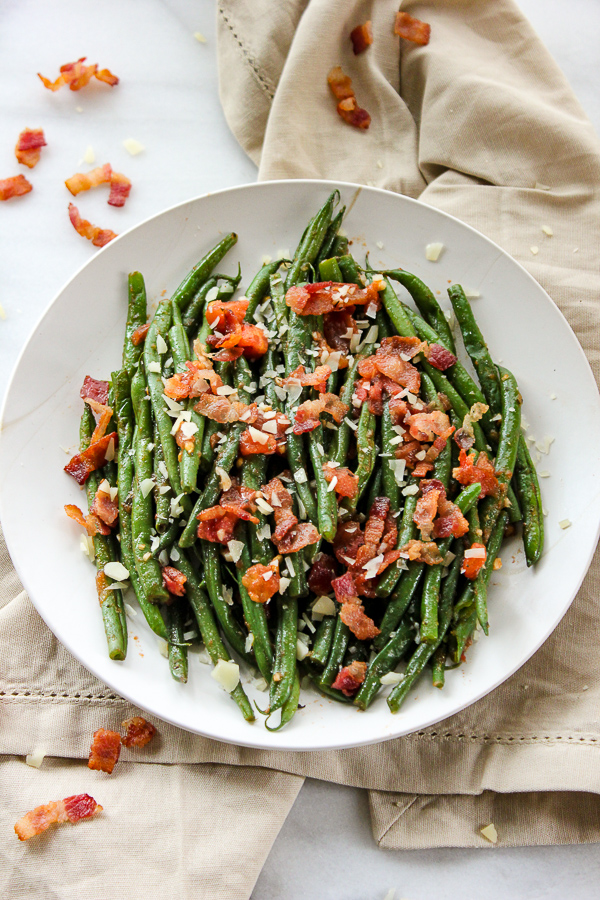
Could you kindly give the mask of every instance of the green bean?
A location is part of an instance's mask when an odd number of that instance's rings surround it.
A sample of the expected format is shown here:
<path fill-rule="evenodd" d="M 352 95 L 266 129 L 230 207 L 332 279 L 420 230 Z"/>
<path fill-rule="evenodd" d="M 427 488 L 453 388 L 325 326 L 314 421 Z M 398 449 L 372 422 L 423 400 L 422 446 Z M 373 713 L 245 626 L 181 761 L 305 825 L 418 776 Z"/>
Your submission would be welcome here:
<path fill-rule="evenodd" d="M 151 629 L 159 636 L 167 641 L 168 633 L 160 609 L 148 600 L 137 572 L 133 550 L 132 528 L 131 515 L 133 498 L 132 494 L 134 473 L 133 446 L 133 410 L 130 391 L 130 382 L 126 367 L 112 374 L 112 382 L 115 399 L 115 413 L 117 420 L 119 442 L 118 465 L 118 490 L 120 549 L 122 562 L 128 570 L 130 581 L 141 609 Z"/>
<path fill-rule="evenodd" d="M 533 565 L 541 558 L 544 542 L 544 526 L 541 493 L 535 467 L 524 437 L 520 434 L 519 438 L 514 480 L 522 511 L 523 521 L 523 539 L 527 564 L 529 566 Z"/>
<path fill-rule="evenodd" d="M 295 252 L 293 260 L 286 277 L 285 286 L 286 291 L 292 286 L 303 280 L 309 266 L 315 262 L 326 235 L 327 229 L 331 222 L 334 208 L 339 199 L 339 193 L 336 189 L 328 198 L 326 202 L 313 218 L 309 224 Z"/>
<path fill-rule="evenodd" d="M 270 697 L 269 710 L 271 714 L 284 705 L 290 694 L 296 673 L 296 657 L 298 614 L 298 603 L 296 598 L 278 596 L 276 601 L 277 611 L 277 625 L 273 674 L 270 686 Z"/>
<path fill-rule="evenodd" d="M 319 263 L 319 276 L 321 281 L 326 282 L 331 281 L 337 283 L 341 283 L 344 279 L 336 258 L 325 259 Z"/>
<path fill-rule="evenodd" d="M 385 276 L 399 282 L 407 289 L 420 312 L 422 316 L 444 340 L 444 344 L 452 353 L 456 354 L 455 342 L 448 322 L 437 300 L 431 290 L 417 276 L 401 269 L 382 272 Z"/>
<path fill-rule="evenodd" d="M 171 504 L 170 487 L 157 425 L 154 421 L 153 432 L 154 453 L 153 460 L 154 486 L 153 490 L 155 505 L 155 526 L 157 533 L 162 534 L 168 530 Z"/>
<path fill-rule="evenodd" d="M 367 402 L 362 404 L 357 431 L 357 466 L 354 474 L 358 477 L 358 491 L 354 498 L 348 498 L 348 508 L 354 511 L 366 487 L 374 466 L 376 457 L 375 435 L 376 417 L 370 410 Z"/>
<path fill-rule="evenodd" d="M 490 408 L 495 414 L 501 410 L 501 395 L 498 372 L 493 362 L 486 343 L 473 315 L 471 307 L 460 284 L 453 284 L 447 291 L 460 327 L 466 350 L 476 370 L 483 393 Z"/>
<path fill-rule="evenodd" d="M 112 579 L 104 573 L 104 567 L 109 563 L 117 560 L 117 554 L 112 537 L 96 534 L 93 538 L 95 562 L 97 570 L 96 585 L 107 643 L 109 659 L 124 660 L 127 652 L 127 631 L 122 594 L 122 590 L 111 590 Z M 80 428 L 80 446 L 83 451 L 89 447 L 94 429 L 94 417 L 86 403 L 82 416 Z M 86 482 L 86 492 L 89 510 L 91 510 L 101 478 L 96 470 L 90 474 Z"/>
<path fill-rule="evenodd" d="M 379 294 L 387 313 L 397 332 L 400 336 L 407 337 L 415 337 L 417 333 L 409 315 L 410 311 L 404 304 L 400 302 L 389 280 L 386 277 L 384 290 Z"/>
<path fill-rule="evenodd" d="M 314 263 L 318 266 L 322 261 L 340 254 L 332 252 L 338 236 L 338 231 L 341 225 L 346 208 L 344 205 L 332 219 L 330 224 L 327 229 L 317 257 Z"/>
<path fill-rule="evenodd" d="M 311 681 L 319 692 L 328 698 L 344 704 L 348 704 L 352 703 L 352 698 L 349 698 L 336 689 L 332 689 L 331 687 L 321 683 L 320 674 L 313 669 L 310 665 L 307 665 L 305 660 L 304 665 L 304 670 Z"/>
<path fill-rule="evenodd" d="M 164 533 L 160 535 L 158 543 L 155 542 L 154 550 L 151 551 L 154 558 L 159 557 L 163 550 L 170 551 L 177 538 L 178 532 L 180 529 L 179 521 L 174 521 Z"/>
<path fill-rule="evenodd" d="M 370 663 L 365 679 L 358 693 L 354 699 L 354 704 L 365 711 L 381 688 L 381 677 L 391 672 L 402 658 L 414 640 L 414 631 L 411 624 L 402 622 L 389 640 Z"/>
<path fill-rule="evenodd" d="M 413 538 L 415 531 L 413 519 L 418 498 L 417 493 L 405 495 L 405 501 L 397 539 L 397 548 L 403 547 Z M 376 597 L 389 597 L 402 575 L 403 570 L 392 564 L 380 578 L 376 590 Z M 411 476 L 408 480 L 408 488 L 413 487 L 419 484 L 419 480 Z M 401 616 L 399 616 L 390 630 L 394 628 Z"/>
<path fill-rule="evenodd" d="M 244 459 L 242 470 L 242 484 L 252 490 L 260 490 L 266 481 L 267 457 L 263 454 L 255 454 Z M 273 550 L 270 541 L 266 537 L 258 538 L 258 532 L 265 526 L 266 518 L 258 508 L 254 514 L 259 520 L 258 524 L 253 524 L 250 529 L 251 554 L 253 561 L 268 565 L 273 557 Z"/>
<path fill-rule="evenodd" d="M 153 441 L 150 403 L 147 397 L 143 362 L 141 363 L 132 381 L 131 390 L 132 403 L 136 422 L 133 445 L 135 452 L 135 473 L 131 519 L 133 551 L 136 569 L 145 595 L 151 603 L 167 602 L 170 596 L 163 585 L 160 565 L 150 552 L 151 534 L 154 524 L 151 489 L 144 495 L 141 485 L 151 481 L 153 473 L 153 456 L 149 446 Z"/>
<path fill-rule="evenodd" d="M 172 605 L 164 607 L 169 635 L 168 658 L 170 671 L 173 678 L 182 683 L 187 683 L 188 672 L 187 647 L 184 642 L 184 611 L 182 601 L 174 601 Z"/>
<path fill-rule="evenodd" d="M 318 626 L 315 636 L 311 653 L 311 662 L 320 666 L 325 666 L 329 655 L 336 625 L 336 619 L 332 616 L 325 616 Z"/>
<path fill-rule="evenodd" d="M 230 657 L 220 637 L 210 606 L 209 601 L 185 552 L 181 551 L 178 563 L 178 567 L 186 577 L 186 595 L 194 613 L 203 642 L 212 661 L 215 666 L 220 658 L 227 662 Z M 246 721 L 254 721 L 254 716 L 251 705 L 240 682 L 230 695 L 240 708 Z"/>
<path fill-rule="evenodd" d="M 232 608 L 225 598 L 225 593 L 222 578 L 219 545 L 203 540 L 201 543 L 204 581 L 213 608 L 225 637 L 228 642 L 235 651 L 248 662 L 254 663 L 253 657 L 246 649 L 246 635 L 232 613 Z"/>
<path fill-rule="evenodd" d="M 195 489 L 202 448 L 202 443 L 206 420 L 206 417 L 195 411 L 195 399 L 186 399 L 183 404 L 190 417 L 189 422 L 196 429 L 195 433 L 185 440 L 180 452 L 179 469 L 182 492 L 189 493 Z M 187 371 L 186 363 L 191 357 L 189 342 L 182 322 L 179 308 L 175 305 L 173 309 L 173 325 L 169 332 L 169 342 L 175 366 L 175 372 L 179 373 Z"/>
<path fill-rule="evenodd" d="M 295 666 L 295 674 L 290 693 L 282 709 L 281 720 L 277 726 L 270 726 L 267 719 L 265 726 L 269 732 L 273 732 L 278 731 L 291 721 L 297 710 L 300 696 L 300 681 L 296 666 Z"/>
<path fill-rule="evenodd" d="M 347 423 L 350 421 L 347 415 L 339 425 L 334 437 L 331 447 L 330 460 L 338 462 L 341 467 L 345 465 L 349 447 L 351 426 Z M 355 356 L 352 365 L 348 368 L 346 378 L 340 394 L 340 399 L 346 406 L 351 407 L 352 397 L 354 393 L 356 379 L 358 375 L 358 366 L 361 360 L 372 351 L 374 341 L 367 343 Z"/>
<path fill-rule="evenodd" d="M 500 488 L 498 498 L 488 497 L 482 505 L 481 520 L 483 532 L 484 544 L 488 540 L 499 514 L 505 503 L 508 487 L 512 478 L 516 462 L 519 440 L 521 434 L 520 425 L 521 421 L 520 396 L 517 383 L 512 373 L 502 367 L 498 367 L 502 398 L 502 419 L 498 446 L 495 463 L 495 468 Z"/>
<path fill-rule="evenodd" d="M 382 473 L 382 482 L 384 493 L 390 500 L 390 508 L 393 513 L 398 511 L 400 507 L 400 488 L 396 479 L 395 473 L 395 469 L 391 464 L 394 452 L 395 446 L 393 442 L 397 438 L 389 408 L 389 401 L 386 401 L 384 405 L 381 423 L 381 442 L 382 454 L 391 454 L 391 456 L 383 456 L 381 469 Z"/>
<path fill-rule="evenodd" d="M 337 675 L 345 655 L 348 646 L 350 630 L 347 625 L 343 623 L 338 613 L 335 623 L 335 628 L 329 656 L 325 667 L 320 677 L 318 682 L 321 689 L 330 688 Z"/>
<path fill-rule="evenodd" d="M 439 689 L 443 689 L 445 682 L 445 669 L 447 650 L 445 643 L 443 642 L 438 645 L 431 658 L 432 670 L 432 682 L 433 686 Z"/>
<path fill-rule="evenodd" d="M 219 274 L 215 274 L 210 277 L 200 286 L 187 307 L 182 318 L 182 323 L 189 338 L 197 330 L 199 321 L 203 315 L 207 301 L 207 295 L 215 288 L 217 289 L 212 299 L 224 301 L 231 297 L 241 280 L 241 272 L 238 267 L 238 276 L 230 276 Z M 220 281 L 224 282 L 221 286 Z"/>
<path fill-rule="evenodd" d="M 247 543 L 247 537 L 244 522 L 239 522 L 236 530 L 236 539 L 244 543 L 241 555 L 236 565 L 238 586 L 245 619 L 248 630 L 253 636 L 253 650 L 259 670 L 265 679 L 270 682 L 272 674 L 273 654 L 264 604 L 253 602 L 242 580 L 243 576 L 251 566 L 251 561 Z"/>
<path fill-rule="evenodd" d="M 122 359 L 122 365 L 127 371 L 130 379 L 143 353 L 143 341 L 135 346 L 131 340 L 133 333 L 146 323 L 147 313 L 147 305 L 145 285 L 143 277 L 140 272 L 134 272 L 129 275 L 128 282 L 128 308 Z"/>
<path fill-rule="evenodd" d="M 312 462 L 316 486 L 318 513 L 318 531 L 325 540 L 332 542 L 337 530 L 337 498 L 334 490 L 330 490 L 330 484 L 326 480 L 323 467 L 325 462 L 323 443 L 323 425 L 319 425 L 310 432 L 308 440 L 310 457 Z"/>
<path fill-rule="evenodd" d="M 462 561 L 462 552 L 460 552 L 453 561 L 443 585 L 440 606 L 440 623 L 438 640 L 433 644 L 421 643 L 411 658 L 405 671 L 403 680 L 392 690 L 387 700 L 390 711 L 396 714 L 410 690 L 421 674 L 425 666 L 440 645 L 451 623 L 452 615 L 452 604 L 456 592 Z"/>
<path fill-rule="evenodd" d="M 253 322 L 254 316 L 257 306 L 264 300 L 270 287 L 270 282 L 271 276 L 275 275 L 283 260 L 279 259 L 263 265 L 252 281 L 245 293 L 248 304 L 245 316 L 245 322 Z"/>
<path fill-rule="evenodd" d="M 338 234 L 333 243 L 331 250 L 331 255 L 336 257 L 340 257 L 343 255 L 348 253 L 349 244 L 347 236 L 343 236 Z"/>
<path fill-rule="evenodd" d="M 172 304 L 177 304 L 182 311 L 186 309 L 202 284 L 209 276 L 214 268 L 237 241 L 236 233 L 230 233 L 223 238 L 211 251 L 202 258 L 186 276 L 172 296 Z"/>
<path fill-rule="evenodd" d="M 358 265 L 352 256 L 348 254 L 345 254 L 337 259 L 338 266 L 342 275 L 342 281 L 346 283 L 356 284 L 362 287 L 363 285 L 363 281 L 360 276 L 361 274 Z"/>
<path fill-rule="evenodd" d="M 369 483 L 369 490 L 364 508 L 367 515 L 376 499 L 382 495 L 383 483 L 382 468 L 381 466 L 376 468 L 371 477 Z"/>

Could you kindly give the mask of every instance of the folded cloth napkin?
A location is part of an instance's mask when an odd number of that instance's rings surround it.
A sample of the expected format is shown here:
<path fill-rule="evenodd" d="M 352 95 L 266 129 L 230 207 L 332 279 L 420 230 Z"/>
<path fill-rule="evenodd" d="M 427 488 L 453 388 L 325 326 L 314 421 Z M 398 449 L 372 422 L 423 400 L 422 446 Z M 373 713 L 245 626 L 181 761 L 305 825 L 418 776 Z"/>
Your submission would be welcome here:
<path fill-rule="evenodd" d="M 96 820 L 29 843 L 0 840 L 0 894 L 5 898 L 74 898 L 106 895 L 107 878 L 119 879 L 119 895 L 243 900 L 248 897 L 270 847 L 306 776 L 369 789 L 373 836 L 384 847 L 486 846 L 478 830 L 493 820 L 502 846 L 600 840 L 600 781 L 595 764 L 600 737 L 600 651 L 598 647 L 600 561 L 596 558 L 571 609 L 542 649 L 504 685 L 457 716 L 407 737 L 360 749 L 314 754 L 259 751 L 220 744 L 158 722 L 160 736 L 141 753 L 128 752 L 110 778 L 85 767 L 92 732 L 99 727 L 115 728 L 136 711 L 87 672 L 52 636 L 24 594 L 4 548 L 0 543 L 0 763 L 0 821 L 4 835 L 28 808 L 75 793 L 89 792 L 105 809 Z M 431 24 L 431 42 L 424 48 L 401 42 L 392 33 L 398 3 L 391 0 L 253 0 L 222 0 L 218 5 L 220 84 L 225 115 L 242 146 L 260 166 L 260 178 L 321 177 L 369 183 L 408 194 L 451 213 L 487 234 L 525 265 L 562 308 L 599 376 L 600 286 L 596 257 L 600 228 L 600 145 L 559 70 L 511 0 L 438 0 L 403 4 L 403 9 Z M 337 63 L 352 77 L 359 101 L 373 116 L 369 131 L 358 132 L 339 120 L 326 83 L 327 71 Z M 366 53 L 354 58 L 348 36 L 352 28 L 370 18 L 375 41 Z M 23 757 L 37 747 L 49 754 L 39 772 L 24 765 Z"/>

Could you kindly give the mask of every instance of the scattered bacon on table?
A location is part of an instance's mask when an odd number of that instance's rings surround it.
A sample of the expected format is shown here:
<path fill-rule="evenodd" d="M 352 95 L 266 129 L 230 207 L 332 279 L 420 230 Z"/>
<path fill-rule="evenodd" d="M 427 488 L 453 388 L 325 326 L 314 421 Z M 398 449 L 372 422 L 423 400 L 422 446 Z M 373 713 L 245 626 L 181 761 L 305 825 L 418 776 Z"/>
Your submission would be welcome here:
<path fill-rule="evenodd" d="M 53 82 L 39 73 L 38 76 L 46 88 L 54 92 L 67 84 L 72 91 L 77 91 L 86 86 L 93 77 L 100 81 L 114 87 L 120 80 L 107 69 L 98 70 L 98 64 L 84 65 L 86 57 L 82 57 L 78 60 L 60 67 L 60 76 Z"/>
<path fill-rule="evenodd" d="M 350 34 L 350 38 L 352 42 L 354 55 L 358 55 L 366 50 L 373 42 L 373 34 L 371 21 L 366 21 L 366 22 L 355 27 Z"/>
<path fill-rule="evenodd" d="M 140 748 L 146 746 L 152 739 L 156 733 L 156 727 L 142 717 L 138 716 L 134 716 L 120 723 L 127 733 L 121 739 L 121 743 L 128 748 Z"/>
<path fill-rule="evenodd" d="M 44 832 L 53 824 L 68 822 L 75 823 L 84 818 L 91 818 L 103 809 L 89 794 L 81 794 L 68 797 L 62 800 L 42 805 L 27 813 L 15 824 L 14 829 L 20 841 L 24 841 Z"/>
<path fill-rule="evenodd" d="M 15 149 L 15 155 L 18 161 L 29 168 L 33 168 L 39 161 L 42 147 L 47 145 L 44 135 L 43 129 L 32 129 L 26 128 L 20 134 Z"/>
<path fill-rule="evenodd" d="M 338 113 L 343 120 L 354 127 L 361 129 L 368 129 L 372 119 L 367 111 L 358 106 L 351 79 L 343 73 L 341 67 L 336 66 L 328 73 L 327 80 L 334 97 L 338 100 L 337 109 Z"/>
<path fill-rule="evenodd" d="M 109 229 L 102 229 L 98 226 L 93 225 L 87 220 L 81 218 L 79 211 L 71 202 L 68 208 L 70 221 L 77 232 L 82 236 L 91 241 L 94 246 L 103 247 L 113 239 L 118 236 L 116 233 Z"/>
<path fill-rule="evenodd" d="M 131 182 L 125 175 L 113 171 L 111 165 L 107 163 L 86 173 L 76 173 L 65 181 L 65 185 L 73 196 L 104 184 L 109 184 L 111 188 L 108 203 L 113 206 L 123 207 L 131 189 Z"/>
<path fill-rule="evenodd" d="M 405 12 L 399 11 L 396 15 L 394 27 L 394 33 L 404 39 L 417 44 L 426 45 L 429 43 L 431 29 L 430 25 L 415 18 Z"/>
<path fill-rule="evenodd" d="M 88 768 L 105 772 L 111 774 L 119 758 L 121 746 L 121 737 L 118 732 L 107 730 L 101 728 L 94 732 L 88 762 Z"/>
<path fill-rule="evenodd" d="M 5 201 L 17 197 L 22 196 L 32 191 L 32 184 L 21 174 L 5 179 L 0 179 L 0 201 Z"/>

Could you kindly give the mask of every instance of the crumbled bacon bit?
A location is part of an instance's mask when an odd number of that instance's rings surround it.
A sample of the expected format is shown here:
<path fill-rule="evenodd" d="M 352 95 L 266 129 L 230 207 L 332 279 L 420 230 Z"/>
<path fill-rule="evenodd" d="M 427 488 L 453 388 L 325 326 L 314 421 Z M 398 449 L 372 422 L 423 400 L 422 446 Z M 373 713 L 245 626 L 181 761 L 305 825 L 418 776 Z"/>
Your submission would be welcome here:
<path fill-rule="evenodd" d="M 236 525 L 238 521 L 238 517 L 232 513 L 224 510 L 219 506 L 215 506 L 201 512 L 198 518 L 200 520 L 197 532 L 198 538 L 212 542 L 226 544 L 233 538 Z"/>
<path fill-rule="evenodd" d="M 323 331 L 325 340 L 321 350 L 348 352 L 350 348 L 351 337 L 348 336 L 349 332 L 353 335 L 358 334 L 358 329 L 355 321 L 349 309 L 342 309 L 327 313 L 324 316 Z M 342 368 L 347 366 L 347 361 L 342 356 L 338 368 Z"/>
<path fill-rule="evenodd" d="M 332 585 L 332 581 L 336 576 L 336 564 L 334 559 L 330 556 L 322 552 L 317 554 L 313 563 L 307 575 L 307 583 L 310 590 L 318 596 L 328 594 L 333 590 Z"/>
<path fill-rule="evenodd" d="M 103 771 L 109 774 L 111 774 L 119 758 L 121 743 L 121 738 L 119 733 L 101 728 L 94 733 L 89 755 L 88 766 L 90 769 Z"/>
<path fill-rule="evenodd" d="M 481 556 L 464 558 L 461 567 L 461 573 L 464 574 L 467 579 L 474 580 L 477 576 L 485 564 L 486 560 L 485 545 L 481 543 L 475 542 L 471 544 L 470 550 L 478 548 L 484 550 L 484 554 Z"/>
<path fill-rule="evenodd" d="M 434 410 L 430 412 L 421 412 L 410 415 L 405 418 L 405 423 L 409 428 L 409 433 L 415 440 L 422 441 L 433 441 L 435 436 L 440 436 L 446 439 L 452 434 L 454 429 L 450 422 L 448 415 L 440 410 Z"/>
<path fill-rule="evenodd" d="M 419 393 L 421 380 L 420 372 L 407 360 L 418 352 L 415 348 L 421 346 L 421 342 L 417 339 L 395 336 L 382 339 L 380 346 L 375 354 L 359 362 L 359 372 L 364 379 L 374 378 L 378 371 L 392 381 L 415 394 Z M 415 339 L 418 344 L 412 344 Z"/>
<path fill-rule="evenodd" d="M 340 616 L 341 621 L 348 626 L 351 632 L 360 640 L 372 639 L 381 632 L 375 625 L 372 619 L 367 616 L 358 596 L 356 584 L 352 573 L 348 572 L 331 582 L 335 593 L 336 599 L 341 605 Z"/>
<path fill-rule="evenodd" d="M 430 25 L 419 20 L 404 12 L 399 11 L 396 15 L 394 29 L 394 33 L 399 36 L 408 41 L 422 45 L 427 45 L 430 38 Z"/>
<path fill-rule="evenodd" d="M 108 204 L 115 207 L 123 207 L 128 197 L 131 190 L 131 181 L 124 174 L 113 172 L 110 181 L 111 186 Z"/>
<path fill-rule="evenodd" d="M 67 515 L 85 528 L 90 537 L 100 534 L 105 536 L 111 533 L 111 529 L 94 514 L 84 515 L 80 509 L 75 504 L 68 504 L 63 507 Z"/>
<path fill-rule="evenodd" d="M 356 26 L 349 35 L 353 45 L 353 51 L 355 55 L 358 55 L 366 50 L 373 42 L 373 34 L 371 21 L 368 21 L 363 24 Z"/>
<path fill-rule="evenodd" d="M 164 387 L 165 394 L 172 399 L 178 400 L 189 398 L 201 397 L 211 390 L 215 392 L 223 383 L 219 375 L 214 371 L 212 361 L 204 356 L 196 361 L 186 361 L 187 371 L 176 374 L 166 380 Z"/>
<path fill-rule="evenodd" d="M 490 495 L 494 497 L 498 496 L 500 487 L 494 467 L 488 458 L 485 452 L 480 452 L 475 463 L 476 453 L 472 453 L 467 456 L 466 451 L 462 448 L 459 454 L 459 466 L 454 468 L 452 472 L 454 479 L 464 486 L 480 482 L 482 489 L 480 498 Z"/>
<path fill-rule="evenodd" d="M 135 716 L 120 723 L 126 730 L 126 734 L 121 739 L 121 743 L 128 748 L 134 747 L 139 748 L 146 746 L 156 733 L 156 727 L 142 717 Z"/>
<path fill-rule="evenodd" d="M 332 370 L 328 365 L 319 366 L 312 372 L 306 372 L 303 365 L 299 365 L 290 375 L 285 378 L 277 381 L 284 387 L 296 384 L 303 387 L 310 386 L 314 387 L 317 392 L 322 393 L 326 391 L 327 387 L 327 381 L 331 374 Z"/>
<path fill-rule="evenodd" d="M 99 488 L 96 493 L 90 513 L 95 516 L 108 527 L 110 532 L 110 528 L 116 524 L 119 514 L 118 505 L 115 501 L 111 500 L 110 495 L 106 493 Z"/>
<path fill-rule="evenodd" d="M 438 546 L 435 542 L 423 542 L 419 540 L 411 540 L 400 549 L 402 557 L 406 557 L 411 561 L 417 561 L 426 563 L 428 565 L 437 565 L 443 563 L 443 558 L 440 553 Z"/>
<path fill-rule="evenodd" d="M 256 524 L 260 521 L 253 514 L 256 510 L 256 505 L 254 501 L 259 494 L 259 492 L 238 483 L 237 479 L 232 478 L 232 484 L 230 488 L 222 493 L 218 504 L 227 511 L 235 514 L 239 518 Z"/>
<path fill-rule="evenodd" d="M 357 285 L 352 285 L 330 282 L 320 282 L 310 284 L 293 286 L 286 292 L 286 304 L 299 315 L 319 315 L 353 306 L 374 304 L 379 308 L 381 304 L 376 286 L 370 283 L 365 289 Z"/>
<path fill-rule="evenodd" d="M 207 342 L 211 347 L 232 351 L 239 348 L 248 359 L 257 359 L 268 351 L 268 339 L 262 329 L 244 322 L 244 318 L 249 301 L 245 300 L 213 301 L 207 306 L 206 319 L 215 332 L 207 337 Z"/>
<path fill-rule="evenodd" d="M 106 461 L 106 455 L 110 442 L 113 441 L 116 448 L 118 437 L 117 432 L 112 432 L 99 440 L 91 444 L 88 449 L 75 455 L 64 468 L 66 472 L 74 477 L 78 484 L 83 485 L 91 473 L 104 465 Z"/>
<path fill-rule="evenodd" d="M 340 690 L 345 696 L 350 697 L 354 696 L 358 691 L 366 676 L 367 666 L 366 662 L 355 660 L 348 666 L 343 667 L 338 674 L 331 686 L 334 689 Z"/>
<path fill-rule="evenodd" d="M 291 495 L 279 478 L 273 478 L 269 483 L 261 488 L 262 493 L 266 500 L 273 508 L 273 513 L 276 526 L 271 538 L 279 553 L 286 554 L 296 552 L 311 544 L 317 543 L 320 538 L 319 531 L 310 523 L 299 523 L 292 510 L 293 504 Z"/>
<path fill-rule="evenodd" d="M 472 427 L 470 431 L 464 428 L 460 428 L 453 434 L 453 439 L 459 448 L 466 450 L 471 449 L 474 445 L 475 439 Z"/>
<path fill-rule="evenodd" d="M 91 241 L 94 246 L 103 247 L 114 238 L 118 236 L 116 233 L 109 229 L 102 229 L 97 226 L 93 225 L 87 220 L 82 219 L 78 210 L 74 204 L 70 203 L 68 208 L 70 221 L 77 232 L 82 236 Z"/>
<path fill-rule="evenodd" d="M 110 184 L 112 175 L 112 168 L 110 164 L 105 164 L 94 169 L 87 173 L 76 173 L 65 181 L 65 185 L 74 197 L 79 193 L 109 182 Z"/>
<path fill-rule="evenodd" d="M 162 579 L 163 585 L 170 594 L 177 596 L 184 596 L 186 592 L 186 587 L 187 577 L 179 570 L 172 566 L 164 566 L 162 569 Z"/>
<path fill-rule="evenodd" d="M 332 416 L 335 422 L 340 423 L 350 408 L 335 394 L 327 393 L 319 395 L 318 399 L 306 401 L 299 406 L 296 412 L 293 428 L 294 434 L 301 434 L 305 432 L 314 430 L 320 423 L 320 413 L 327 412 Z"/>
<path fill-rule="evenodd" d="M 343 74 L 342 70 L 339 66 L 333 68 L 328 75 L 327 80 L 334 97 L 339 101 L 337 107 L 338 114 L 349 124 L 362 129 L 368 129 L 371 121 L 369 113 L 358 106 L 352 86 L 351 79 Z"/>
<path fill-rule="evenodd" d="M 145 325 L 140 326 L 132 332 L 130 339 L 132 344 L 135 346 L 137 346 L 144 342 L 148 331 L 150 327 L 150 323 L 146 323 Z"/>
<path fill-rule="evenodd" d="M 423 494 L 418 499 L 413 517 L 413 521 L 419 529 L 423 541 L 430 541 L 433 529 L 433 522 L 438 510 L 438 501 L 443 490 L 441 483 L 437 482 L 440 486 L 442 490 L 436 489 L 430 490 Z"/>
<path fill-rule="evenodd" d="M 331 468 L 326 462 L 323 466 L 323 470 L 326 481 L 329 483 L 336 479 L 334 490 L 337 495 L 343 497 L 352 498 L 357 495 L 359 486 L 358 477 L 349 468 L 341 467 Z"/>
<path fill-rule="evenodd" d="M 242 577 L 242 583 L 246 589 L 251 600 L 256 603 L 263 604 L 267 602 L 279 589 L 280 584 L 279 565 L 279 559 L 276 557 L 268 566 L 258 563 L 250 567 Z"/>
<path fill-rule="evenodd" d="M 18 162 L 32 169 L 39 161 L 42 147 L 47 145 L 44 134 L 43 129 L 32 129 L 26 128 L 20 134 L 15 149 L 15 154 Z"/>
<path fill-rule="evenodd" d="M 75 62 L 66 64 L 60 67 L 60 76 L 53 82 L 38 73 L 38 76 L 46 88 L 54 92 L 58 90 L 64 85 L 68 85 L 71 91 L 76 91 L 87 85 L 93 76 L 111 86 L 117 85 L 120 80 L 107 69 L 98 71 L 98 65 L 94 64 L 89 66 L 83 66 L 87 57 L 83 57 Z"/>
<path fill-rule="evenodd" d="M 435 343 L 431 343 L 424 350 L 424 354 L 430 364 L 439 370 L 443 371 L 452 366 L 457 362 L 457 357 L 444 347 Z"/>
<path fill-rule="evenodd" d="M 68 821 L 74 823 L 84 818 L 92 817 L 103 809 L 89 794 L 81 794 L 68 797 L 63 800 L 42 805 L 27 813 L 15 824 L 14 829 L 20 841 L 25 841 L 43 832 L 51 825 Z"/>
<path fill-rule="evenodd" d="M 194 407 L 196 411 L 209 418 L 220 423 L 228 423 L 238 421 L 242 415 L 246 412 L 247 407 L 238 401 L 231 401 L 227 397 L 212 394 L 207 392 L 200 395 L 198 402 Z M 165 390 L 168 396 L 172 396 L 175 392 L 172 382 L 178 377 L 173 375 L 173 378 L 168 380 Z"/>
<path fill-rule="evenodd" d="M 5 201 L 9 199 L 27 194 L 32 190 L 32 184 L 26 179 L 24 175 L 20 174 L 9 178 L 0 180 L 0 201 Z"/>
<path fill-rule="evenodd" d="M 80 396 L 85 402 L 89 399 L 105 406 L 108 404 L 109 381 L 97 380 L 87 375 L 80 390 Z"/>

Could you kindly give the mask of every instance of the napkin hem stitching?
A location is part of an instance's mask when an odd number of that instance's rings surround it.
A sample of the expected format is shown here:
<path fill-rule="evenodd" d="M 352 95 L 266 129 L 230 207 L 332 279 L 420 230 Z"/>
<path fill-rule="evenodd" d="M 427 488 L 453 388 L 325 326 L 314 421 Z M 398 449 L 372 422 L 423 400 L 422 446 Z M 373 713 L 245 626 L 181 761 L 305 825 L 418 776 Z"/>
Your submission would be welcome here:
<path fill-rule="evenodd" d="M 218 11 L 241 51 L 244 59 L 255 75 L 261 86 L 271 101 L 273 101 L 275 93 L 275 89 L 270 85 L 266 77 L 262 72 L 255 59 L 242 42 L 235 30 L 223 7 L 219 6 Z"/>

